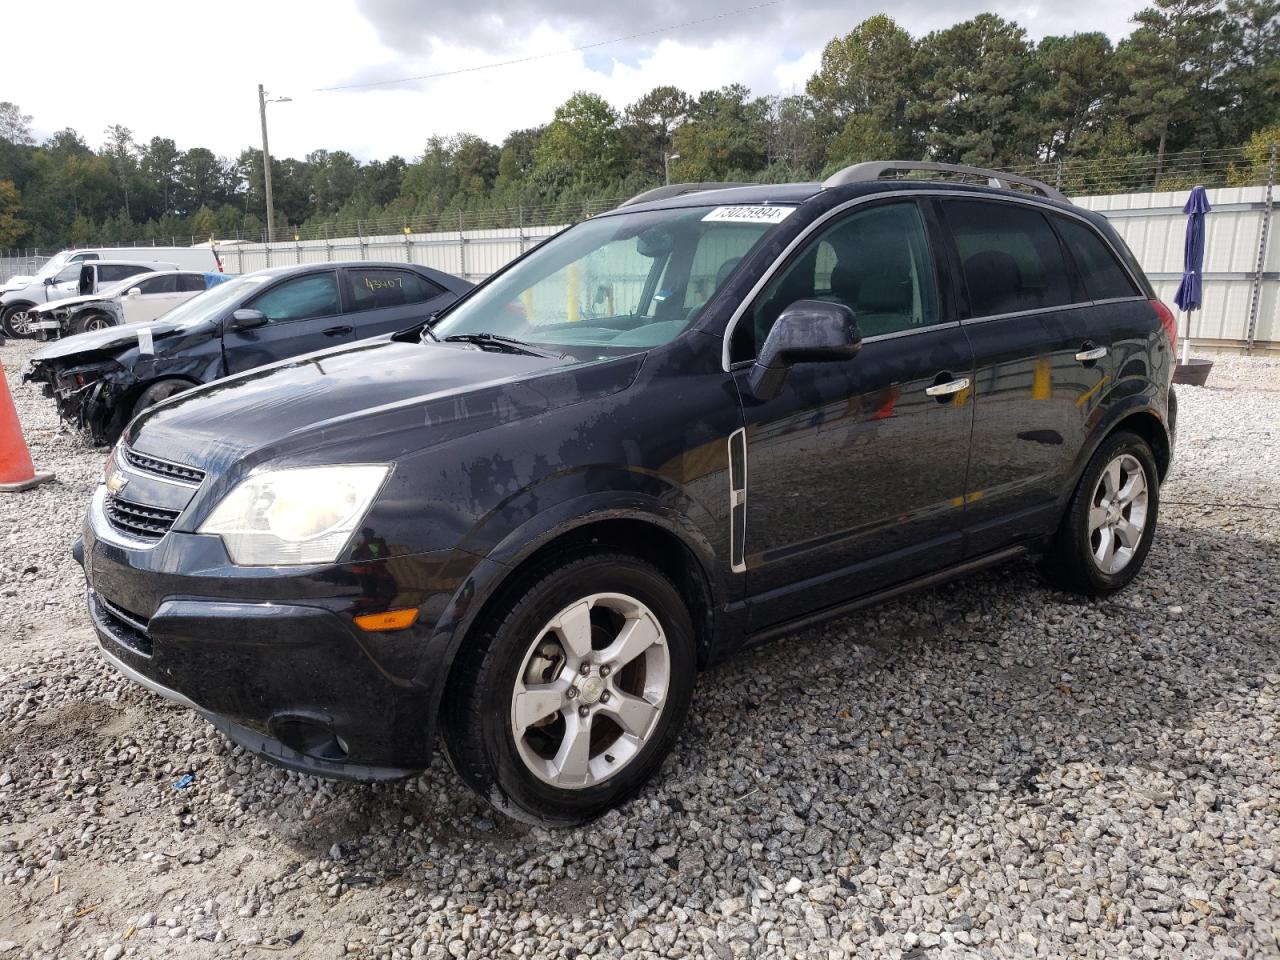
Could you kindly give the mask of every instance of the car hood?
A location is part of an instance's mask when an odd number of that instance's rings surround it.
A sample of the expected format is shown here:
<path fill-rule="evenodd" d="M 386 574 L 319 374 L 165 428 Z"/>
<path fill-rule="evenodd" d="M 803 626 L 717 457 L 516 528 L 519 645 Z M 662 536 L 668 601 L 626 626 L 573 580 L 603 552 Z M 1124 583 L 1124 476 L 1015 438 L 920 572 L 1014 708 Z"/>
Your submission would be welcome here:
<path fill-rule="evenodd" d="M 139 451 L 218 473 L 242 474 L 259 462 L 284 456 L 321 462 L 384 460 L 440 442 L 457 430 L 467 431 L 537 413 L 629 385 L 639 368 L 639 358 L 581 364 L 568 359 L 525 356 L 379 338 L 283 361 L 178 395 L 146 411 L 126 430 L 126 441 Z M 588 373 L 591 369 L 618 368 L 600 375 Z"/>
<path fill-rule="evenodd" d="M 0 287 L 0 293 L 7 292 L 20 289 L 28 285 L 35 279 L 33 275 L 14 275 Z"/>
<path fill-rule="evenodd" d="M 55 359 L 62 359 L 81 353 L 114 352 L 137 347 L 139 330 L 145 327 L 150 328 L 154 341 L 158 342 L 179 332 L 184 327 L 180 323 L 157 321 L 148 324 L 122 325 L 62 338 L 43 347 L 31 355 L 30 363 Z M 59 306 L 69 301 L 58 301 Z"/>
<path fill-rule="evenodd" d="M 96 301 L 105 301 L 111 299 L 98 294 L 90 294 L 65 298 L 44 304 L 40 304 L 33 308 L 33 312 L 45 312 L 57 309 L 62 309 Z"/>

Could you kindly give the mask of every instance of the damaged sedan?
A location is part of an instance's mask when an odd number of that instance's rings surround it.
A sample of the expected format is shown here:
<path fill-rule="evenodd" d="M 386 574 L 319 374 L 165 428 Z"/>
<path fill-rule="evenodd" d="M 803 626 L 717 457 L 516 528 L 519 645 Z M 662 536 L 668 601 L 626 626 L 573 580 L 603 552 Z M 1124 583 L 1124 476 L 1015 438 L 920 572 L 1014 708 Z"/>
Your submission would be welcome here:
<path fill-rule="evenodd" d="M 445 307 L 472 286 L 468 281 L 411 263 L 349 262 L 266 269 L 216 286 L 175 307 L 156 322 L 108 327 L 61 339 L 34 352 L 24 372 L 24 381 L 41 383 L 45 394 L 55 400 L 61 420 L 87 432 L 96 443 L 112 442 L 135 415 L 163 399 L 199 385 L 283 359 L 396 331 Z"/>

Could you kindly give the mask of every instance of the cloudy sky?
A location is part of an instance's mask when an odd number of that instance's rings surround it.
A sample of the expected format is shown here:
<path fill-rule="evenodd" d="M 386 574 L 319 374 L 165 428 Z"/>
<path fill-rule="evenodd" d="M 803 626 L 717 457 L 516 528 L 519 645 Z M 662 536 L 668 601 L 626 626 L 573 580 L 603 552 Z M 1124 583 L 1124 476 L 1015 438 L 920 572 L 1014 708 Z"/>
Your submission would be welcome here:
<path fill-rule="evenodd" d="M 19 103 L 40 136 L 71 125 L 96 148 L 108 123 L 128 125 L 141 142 L 157 134 L 172 137 L 182 149 L 201 144 L 227 156 L 260 142 L 256 84 L 293 101 L 269 106 L 272 155 L 300 156 L 317 147 L 348 150 L 362 159 L 419 155 L 427 136 L 468 131 L 498 142 L 509 130 L 549 121 L 554 108 L 576 90 L 594 90 L 620 108 L 657 84 L 672 83 L 692 92 L 741 81 L 758 93 L 801 92 L 827 40 L 886 7 L 868 0 L 707 0 L 699 4 L 662 0 L 640 3 L 603 0 L 267 0 L 196 3 L 191 0 L 132 0 L 125 9 L 117 4 L 71 0 L 58 5 L 47 34 L 34 23 L 21 42 L 5 44 L 3 97 Z M 1146 4 L 1129 0 L 907 0 L 892 5 L 892 15 L 916 36 L 991 9 L 1022 24 L 1032 37 L 1101 29 L 1115 39 L 1129 32 L 1129 16 Z M 464 70 L 449 77 L 331 91 L 323 88 Z M 538 59 L 493 69 L 469 70 L 477 66 L 525 58 Z M 574 48 L 622 37 L 631 38 L 565 54 Z"/>

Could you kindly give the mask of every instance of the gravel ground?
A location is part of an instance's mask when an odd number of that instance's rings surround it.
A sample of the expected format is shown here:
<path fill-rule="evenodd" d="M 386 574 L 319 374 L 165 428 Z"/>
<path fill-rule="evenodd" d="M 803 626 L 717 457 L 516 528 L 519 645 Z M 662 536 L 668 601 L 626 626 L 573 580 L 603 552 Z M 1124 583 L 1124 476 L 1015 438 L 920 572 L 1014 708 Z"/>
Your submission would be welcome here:
<path fill-rule="evenodd" d="M 888 957 L 1251 957 L 1280 955 L 1280 598 L 1280 361 L 1221 359 L 1207 389 L 1180 388 L 1181 437 L 1154 547 L 1139 582 L 1108 602 L 1082 603 L 1045 587 L 1028 568 L 1016 565 L 928 592 L 754 650 L 701 678 L 687 732 L 659 780 L 628 806 L 583 829 L 551 833 L 498 819 L 439 762 L 421 779 L 375 787 L 328 782 L 276 770 L 231 747 L 202 721 L 121 679 L 98 660 L 82 603 L 81 573 L 67 553 L 104 455 L 57 429 L 51 402 L 15 382 L 29 347 L 12 342 L 0 352 L 38 467 L 56 469 L 59 483 L 0 501 L 0 957 L 312 957 Z"/>

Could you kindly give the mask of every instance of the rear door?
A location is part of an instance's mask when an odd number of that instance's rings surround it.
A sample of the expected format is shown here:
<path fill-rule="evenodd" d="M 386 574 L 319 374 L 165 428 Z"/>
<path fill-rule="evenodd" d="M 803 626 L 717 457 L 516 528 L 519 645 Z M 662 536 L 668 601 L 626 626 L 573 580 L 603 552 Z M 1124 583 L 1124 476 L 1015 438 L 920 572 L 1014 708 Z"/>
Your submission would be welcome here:
<path fill-rule="evenodd" d="M 229 316 L 223 323 L 223 349 L 228 374 L 237 373 L 278 360 L 353 341 L 353 329 L 342 315 L 336 270 L 330 269 L 289 277 L 278 282 L 245 303 L 244 307 L 259 310 L 267 317 L 267 325 L 240 331 L 231 329 Z"/>
<path fill-rule="evenodd" d="M 1060 499 L 1072 480 L 1073 465 L 1110 375 L 1109 340 L 1043 206 L 1012 199 L 942 199 L 937 201 L 954 245 L 953 251 L 963 282 L 962 322 L 975 356 L 973 440 L 967 493 L 966 550 L 973 557 L 1029 537 L 1051 532 L 1059 521 Z"/>
<path fill-rule="evenodd" d="M 345 299 L 345 322 L 352 327 L 354 339 L 359 339 L 390 333 L 410 325 L 450 302 L 452 298 L 445 289 L 412 270 L 377 266 L 364 267 L 347 267 L 342 270 Z"/>
<path fill-rule="evenodd" d="M 751 601 L 751 630 L 759 630 L 955 563 L 961 556 L 961 532 L 972 413 L 968 399 L 972 360 L 966 337 L 938 286 L 939 268 L 927 235 L 925 213 L 914 200 L 859 205 L 819 232 L 765 289 L 735 328 L 732 357 L 752 358 L 780 313 L 795 300 L 818 298 L 846 304 L 854 310 L 864 341 L 859 355 L 848 361 L 796 365 L 778 397 L 760 403 L 742 388 L 746 454 L 744 536 L 735 562 L 745 569 Z M 734 367 L 740 389 L 751 368 L 744 364 Z"/>
<path fill-rule="evenodd" d="M 177 273 L 168 273 L 140 280 L 136 287 L 130 287 L 120 301 L 125 324 L 149 322 L 156 319 L 170 310 L 185 298 L 179 291 L 179 282 Z M 133 295 L 135 289 L 139 292 Z"/>

